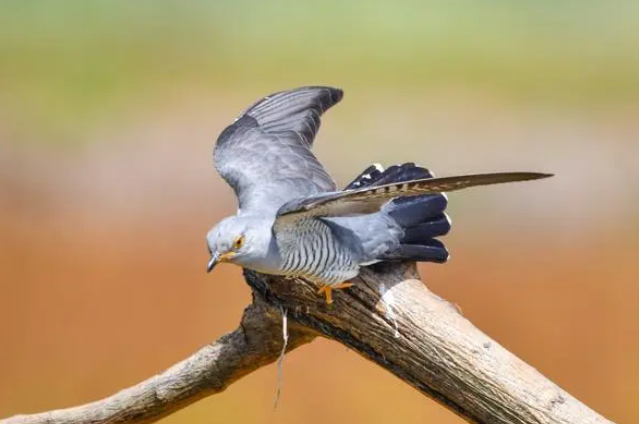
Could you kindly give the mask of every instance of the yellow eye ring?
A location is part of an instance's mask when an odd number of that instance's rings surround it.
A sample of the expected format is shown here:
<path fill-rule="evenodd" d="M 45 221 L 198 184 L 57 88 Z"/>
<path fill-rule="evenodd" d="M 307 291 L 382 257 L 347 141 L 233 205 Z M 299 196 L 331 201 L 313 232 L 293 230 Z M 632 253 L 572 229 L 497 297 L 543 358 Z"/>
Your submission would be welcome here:
<path fill-rule="evenodd" d="M 243 236 L 239 236 L 235 241 L 233 245 L 234 249 L 236 250 L 241 248 L 243 244 L 244 238 Z"/>

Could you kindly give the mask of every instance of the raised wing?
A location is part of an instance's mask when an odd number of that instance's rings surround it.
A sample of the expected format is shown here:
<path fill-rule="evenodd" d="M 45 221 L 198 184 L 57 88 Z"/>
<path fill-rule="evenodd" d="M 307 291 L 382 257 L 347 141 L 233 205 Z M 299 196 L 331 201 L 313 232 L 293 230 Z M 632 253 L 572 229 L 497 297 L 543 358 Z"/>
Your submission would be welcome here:
<path fill-rule="evenodd" d="M 281 217 L 293 216 L 297 217 L 308 216 L 345 216 L 371 213 L 377 211 L 382 205 L 395 198 L 409 196 L 431 194 L 459 190 L 472 187 L 545 178 L 552 176 L 551 174 L 524 172 L 512 172 L 508 173 L 496 173 L 413 180 L 408 182 L 394 183 L 367 188 L 320 194 L 302 199 L 295 199 L 282 206 L 277 213 Z"/>
<path fill-rule="evenodd" d="M 214 167 L 235 191 L 242 212 L 274 213 L 283 204 L 293 199 L 336 190 L 335 182 L 310 150 L 315 136 L 320 126 L 320 116 L 328 109 L 340 101 L 343 94 L 341 90 L 329 87 L 304 87 L 292 90 L 276 93 L 262 99 L 249 108 L 219 135 L 213 153 Z"/>

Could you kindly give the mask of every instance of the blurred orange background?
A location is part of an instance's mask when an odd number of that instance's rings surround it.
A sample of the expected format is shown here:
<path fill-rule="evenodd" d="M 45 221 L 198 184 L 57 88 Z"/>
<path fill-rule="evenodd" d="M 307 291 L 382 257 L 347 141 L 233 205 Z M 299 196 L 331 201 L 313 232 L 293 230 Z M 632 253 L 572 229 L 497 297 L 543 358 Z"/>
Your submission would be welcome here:
<path fill-rule="evenodd" d="M 315 152 L 342 185 L 371 163 L 419 162 L 439 174 L 523 170 L 555 172 L 552 180 L 472 190 L 450 195 L 453 232 L 445 238 L 453 257 L 448 264 L 422 266 L 422 277 L 431 290 L 459 305 L 470 321 L 584 402 L 615 422 L 639 420 L 639 309 L 635 305 L 639 290 L 639 33 L 636 1 L 520 2 L 455 0 L 451 2 L 264 2 L 80 2 L 4 2 L 0 10 L 0 417 L 75 405 L 105 396 L 154 375 L 235 327 L 251 296 L 236 267 L 224 266 L 207 276 L 204 236 L 209 227 L 237 208 L 231 191 L 212 169 L 210 156 L 217 134 L 246 107 L 267 93 L 310 83 L 343 87 L 345 100 L 325 115 Z M 460 419 L 341 345 L 320 339 L 285 357 L 283 394 L 277 411 L 273 409 L 277 378 L 276 366 L 268 366 L 234 384 L 223 394 L 211 397 L 163 420 L 167 423 L 230 423 L 417 422 L 460 423 Z"/>

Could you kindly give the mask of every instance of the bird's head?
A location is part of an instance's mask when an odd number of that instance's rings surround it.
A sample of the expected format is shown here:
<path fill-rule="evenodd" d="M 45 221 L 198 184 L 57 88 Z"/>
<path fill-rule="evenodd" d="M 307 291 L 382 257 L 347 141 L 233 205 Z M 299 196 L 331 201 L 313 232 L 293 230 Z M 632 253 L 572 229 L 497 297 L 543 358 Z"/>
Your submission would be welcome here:
<path fill-rule="evenodd" d="M 265 245 L 264 235 L 265 231 L 270 232 L 270 227 L 260 219 L 249 217 L 233 216 L 224 219 L 209 231 L 206 237 L 207 245 L 211 257 L 207 267 L 207 272 L 211 272 L 218 263 L 223 262 L 233 263 L 244 267 L 253 268 L 252 264 L 259 263 L 268 254 L 268 240 Z"/>

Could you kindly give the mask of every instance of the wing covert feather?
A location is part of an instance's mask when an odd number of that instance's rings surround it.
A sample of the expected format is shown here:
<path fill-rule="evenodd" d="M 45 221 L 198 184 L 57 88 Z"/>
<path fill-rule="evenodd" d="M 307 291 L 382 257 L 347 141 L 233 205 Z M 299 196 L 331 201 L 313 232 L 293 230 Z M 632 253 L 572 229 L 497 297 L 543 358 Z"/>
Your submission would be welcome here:
<path fill-rule="evenodd" d="M 294 198 L 314 195 L 336 189 L 335 182 L 310 150 L 320 126 L 320 118 L 323 113 L 342 99 L 342 90 L 329 87 L 303 87 L 298 89 L 276 93 L 262 99 L 250 107 L 219 135 L 214 149 L 213 158 L 215 167 L 236 193 L 241 211 L 275 212 L 281 205 Z"/>

